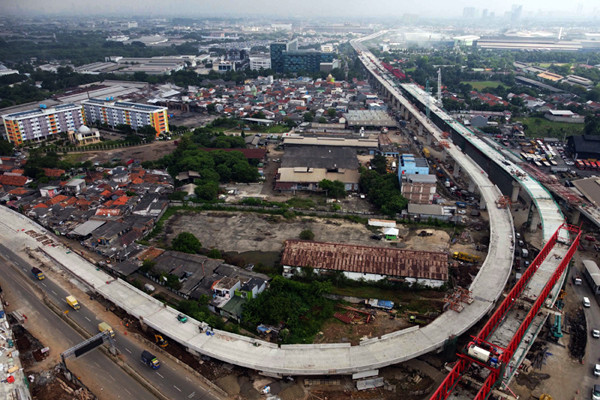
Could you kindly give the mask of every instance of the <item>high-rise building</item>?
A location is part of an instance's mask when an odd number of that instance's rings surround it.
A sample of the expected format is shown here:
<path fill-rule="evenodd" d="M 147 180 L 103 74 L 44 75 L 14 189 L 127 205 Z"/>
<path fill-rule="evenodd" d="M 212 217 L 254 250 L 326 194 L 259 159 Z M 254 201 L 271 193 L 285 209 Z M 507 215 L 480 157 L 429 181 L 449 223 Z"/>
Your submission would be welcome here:
<path fill-rule="evenodd" d="M 463 12 L 463 18 L 466 18 L 471 19 L 476 17 L 477 13 L 477 12 L 476 8 L 472 7 L 464 7 Z"/>
<path fill-rule="evenodd" d="M 157 137 L 160 133 L 169 132 L 167 108 L 163 107 L 136 103 L 97 99 L 89 99 L 82 101 L 84 116 L 84 121 L 88 124 L 99 122 L 113 127 L 124 124 L 129 125 L 132 129 L 137 130 L 145 126 L 152 126 L 156 132 Z"/>
<path fill-rule="evenodd" d="M 36 109 L 4 115 L 2 116 L 8 141 L 16 145 L 19 145 L 26 141 L 41 140 L 55 136 L 60 133 L 66 133 L 70 130 L 75 130 L 84 124 L 81 107 L 74 104 L 64 104 L 49 108 L 42 104 Z"/>
<path fill-rule="evenodd" d="M 296 39 L 286 43 L 272 43 L 270 47 L 271 53 L 271 68 L 276 72 L 306 72 L 310 73 L 319 71 L 321 63 L 331 63 L 334 58 L 334 53 L 317 51 L 313 49 L 305 50 L 298 50 L 298 43 Z"/>
<path fill-rule="evenodd" d="M 293 40 L 288 42 L 279 42 L 271 43 L 270 47 L 271 63 L 271 67 L 274 71 L 279 73 L 284 72 L 284 53 L 290 51 L 294 51 L 298 50 L 298 43 L 297 38 Z"/>

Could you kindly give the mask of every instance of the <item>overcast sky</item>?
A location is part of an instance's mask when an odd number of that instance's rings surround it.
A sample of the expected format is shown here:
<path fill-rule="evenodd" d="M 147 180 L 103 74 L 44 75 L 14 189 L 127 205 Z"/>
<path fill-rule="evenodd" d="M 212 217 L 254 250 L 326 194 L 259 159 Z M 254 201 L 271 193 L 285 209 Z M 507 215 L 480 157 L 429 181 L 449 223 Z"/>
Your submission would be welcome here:
<path fill-rule="evenodd" d="M 590 16 L 596 9 L 596 16 L 600 9 L 600 0 L 577 0 L 573 1 L 557 0 L 496 1 L 452 0 L 211 0 L 92 0 L 0 0 L 0 13 L 64 14 L 69 15 L 77 14 L 88 15 L 115 14 L 123 16 L 134 15 L 170 16 L 177 15 L 194 17 L 206 15 L 239 16 L 246 13 L 253 16 L 260 15 L 273 15 L 294 17 L 321 16 L 333 17 L 340 16 L 352 17 L 369 16 L 401 16 L 406 13 L 437 17 L 449 17 L 460 16 L 464 7 L 473 6 L 480 10 L 486 8 L 500 16 L 510 9 L 512 4 L 523 4 L 524 16 L 527 12 L 550 11 L 561 11 L 565 15 L 573 15 L 581 10 L 583 16 Z"/>

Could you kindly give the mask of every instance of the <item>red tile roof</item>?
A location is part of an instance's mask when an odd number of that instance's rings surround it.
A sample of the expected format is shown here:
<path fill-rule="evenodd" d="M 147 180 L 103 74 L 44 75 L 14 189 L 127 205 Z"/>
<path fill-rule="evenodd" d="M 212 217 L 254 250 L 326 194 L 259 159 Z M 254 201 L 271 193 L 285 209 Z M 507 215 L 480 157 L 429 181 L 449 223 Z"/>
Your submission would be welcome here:
<path fill-rule="evenodd" d="M 38 204 L 34 207 L 32 208 L 48 208 L 48 206 L 47 205 L 43 203 L 40 203 Z"/>
<path fill-rule="evenodd" d="M 321 269 L 345 271 L 357 273 L 366 273 L 384 275 L 396 277 L 409 277 L 440 280 L 448 280 L 448 255 L 442 252 L 415 251 L 390 248 L 320 242 L 314 242 L 295 240 L 286 240 L 281 262 L 282 265 L 297 267 L 309 267 Z"/>
<path fill-rule="evenodd" d="M 22 195 L 26 194 L 31 190 L 26 189 L 22 187 L 18 187 L 20 188 L 16 188 L 8 192 L 9 194 L 16 195 Z"/>
<path fill-rule="evenodd" d="M 24 176 L 6 175 L 1 175 L 0 178 L 0 184 L 4 185 L 13 186 L 24 186 L 26 183 L 28 178 Z"/>
<path fill-rule="evenodd" d="M 47 206 L 51 206 L 62 202 L 68 200 L 68 196 L 62 195 L 58 195 L 46 201 Z"/>
<path fill-rule="evenodd" d="M 65 170 L 60 169 L 44 168 L 43 170 L 45 175 L 48 177 L 53 177 L 57 178 L 65 174 Z"/>

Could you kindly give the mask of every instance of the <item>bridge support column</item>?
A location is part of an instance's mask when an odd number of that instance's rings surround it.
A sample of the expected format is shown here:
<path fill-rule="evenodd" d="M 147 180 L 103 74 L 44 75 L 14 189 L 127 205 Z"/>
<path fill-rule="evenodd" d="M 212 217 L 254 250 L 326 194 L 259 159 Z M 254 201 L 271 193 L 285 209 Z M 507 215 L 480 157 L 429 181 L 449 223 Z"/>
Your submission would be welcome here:
<path fill-rule="evenodd" d="M 579 224 L 581 214 L 580 210 L 576 209 L 575 208 L 571 214 L 571 224 L 575 225 Z"/>
<path fill-rule="evenodd" d="M 424 138 L 425 138 L 425 142 L 427 145 L 431 145 L 432 143 L 432 136 L 430 135 L 425 135 Z"/>
<path fill-rule="evenodd" d="M 513 181 L 512 184 L 511 202 L 514 203 L 518 202 L 518 198 L 520 189 L 520 184 L 517 182 Z"/>
<path fill-rule="evenodd" d="M 418 136 L 423 136 L 423 125 L 418 125 Z"/>
<path fill-rule="evenodd" d="M 480 197 L 479 208 L 481 210 L 485 210 L 486 208 L 486 203 L 483 196 Z"/>
<path fill-rule="evenodd" d="M 456 178 L 458 178 L 460 175 L 461 169 L 460 171 L 460 166 L 457 161 L 456 163 L 455 161 L 454 168 L 453 177 Z"/>
<path fill-rule="evenodd" d="M 474 193 L 476 188 L 476 186 L 474 182 L 470 181 L 468 187 L 468 191 L 472 193 Z"/>
<path fill-rule="evenodd" d="M 441 161 L 446 162 L 448 157 L 448 155 L 447 151 L 442 150 L 440 154 L 441 160 Z"/>
<path fill-rule="evenodd" d="M 529 232 L 536 232 L 538 228 L 538 224 L 540 223 L 539 215 L 538 212 L 534 212 L 531 218 L 531 222 L 529 226 Z"/>

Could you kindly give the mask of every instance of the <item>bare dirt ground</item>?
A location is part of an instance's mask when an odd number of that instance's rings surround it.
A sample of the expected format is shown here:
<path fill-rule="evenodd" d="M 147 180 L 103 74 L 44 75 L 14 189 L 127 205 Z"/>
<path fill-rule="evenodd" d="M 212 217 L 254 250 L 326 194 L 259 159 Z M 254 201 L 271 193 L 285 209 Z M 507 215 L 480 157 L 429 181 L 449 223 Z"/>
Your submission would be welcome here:
<path fill-rule="evenodd" d="M 356 322 L 352 324 L 346 324 L 341 321 L 334 319 L 324 324 L 322 328 L 322 333 L 316 336 L 314 343 L 334 343 L 347 342 L 357 346 L 362 338 L 372 338 L 413 326 L 403 318 L 398 318 L 390 319 L 390 314 L 382 311 L 375 311 L 374 319 L 367 323 L 364 317 L 355 319 Z M 345 313 L 345 310 L 340 309 L 336 309 L 336 312 Z"/>
<path fill-rule="evenodd" d="M 78 157 L 80 162 L 88 161 L 102 163 L 111 162 L 112 159 L 118 158 L 123 161 L 133 158 L 134 160 L 142 162 L 156 160 L 174 151 L 176 147 L 173 141 L 157 141 L 149 144 L 109 150 L 94 151 L 90 151 L 79 153 L 70 153 L 70 155 Z"/>
<path fill-rule="evenodd" d="M 288 239 L 297 239 L 302 231 L 307 229 L 313 232 L 315 241 L 320 241 L 384 247 L 394 247 L 415 250 L 440 251 L 449 251 L 449 235 L 446 231 L 430 229 L 435 235 L 427 237 L 418 237 L 416 233 L 423 229 L 413 229 L 403 228 L 400 234 L 402 238 L 397 241 L 374 240 L 369 237 L 374 233 L 364 225 L 343 220 L 312 217 L 298 217 L 288 220 L 280 216 L 243 212 L 234 212 L 210 211 L 199 213 L 180 213 L 170 218 L 165 224 L 165 233 L 168 243 L 181 232 L 189 232 L 194 234 L 206 248 L 217 248 L 223 251 L 235 251 L 239 252 L 252 251 L 277 252 L 282 250 L 284 241 Z"/>

